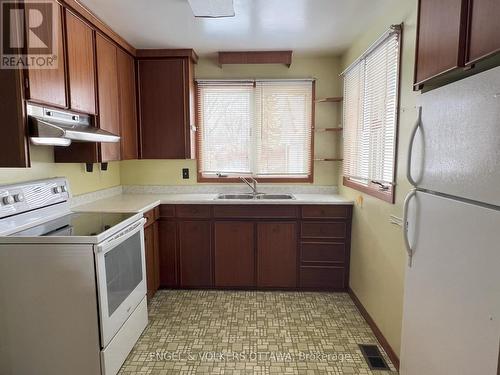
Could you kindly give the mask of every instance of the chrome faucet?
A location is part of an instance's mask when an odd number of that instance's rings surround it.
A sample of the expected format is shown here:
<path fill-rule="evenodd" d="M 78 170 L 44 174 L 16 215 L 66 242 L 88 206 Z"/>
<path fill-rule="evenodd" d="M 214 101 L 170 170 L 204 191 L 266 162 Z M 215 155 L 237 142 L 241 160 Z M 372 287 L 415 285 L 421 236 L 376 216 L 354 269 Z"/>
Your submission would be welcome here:
<path fill-rule="evenodd" d="M 260 194 L 257 189 L 257 182 L 253 177 L 249 177 L 249 179 L 248 179 L 244 177 L 240 177 L 240 180 L 249 186 L 252 190 L 253 195 L 255 196 L 259 194 Z"/>

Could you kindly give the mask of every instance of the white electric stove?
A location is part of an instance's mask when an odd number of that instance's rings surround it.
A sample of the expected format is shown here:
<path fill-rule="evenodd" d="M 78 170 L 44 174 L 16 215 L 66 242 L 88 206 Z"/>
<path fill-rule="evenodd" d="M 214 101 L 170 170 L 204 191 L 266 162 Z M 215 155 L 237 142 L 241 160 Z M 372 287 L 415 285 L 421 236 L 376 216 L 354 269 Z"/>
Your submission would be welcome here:
<path fill-rule="evenodd" d="M 147 324 L 146 283 L 143 219 L 141 214 L 71 212 L 69 204 L 69 184 L 63 177 L 0 187 L 0 373 L 6 375 L 29 374 L 65 375 L 69 374 L 96 375 L 116 374 Z"/>

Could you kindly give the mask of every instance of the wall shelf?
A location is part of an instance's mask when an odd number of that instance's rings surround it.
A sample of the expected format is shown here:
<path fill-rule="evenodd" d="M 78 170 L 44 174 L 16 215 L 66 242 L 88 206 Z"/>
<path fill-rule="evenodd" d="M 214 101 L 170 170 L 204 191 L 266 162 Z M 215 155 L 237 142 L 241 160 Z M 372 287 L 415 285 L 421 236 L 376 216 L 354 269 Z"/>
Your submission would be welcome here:
<path fill-rule="evenodd" d="M 316 103 L 334 102 L 337 103 L 342 101 L 343 99 L 343 97 L 328 97 L 324 98 L 316 99 Z"/>
<path fill-rule="evenodd" d="M 218 60 L 219 68 L 226 64 L 283 64 L 289 68 L 292 62 L 292 55 L 293 51 L 289 50 L 285 51 L 248 51 L 226 52 L 218 52 Z"/>

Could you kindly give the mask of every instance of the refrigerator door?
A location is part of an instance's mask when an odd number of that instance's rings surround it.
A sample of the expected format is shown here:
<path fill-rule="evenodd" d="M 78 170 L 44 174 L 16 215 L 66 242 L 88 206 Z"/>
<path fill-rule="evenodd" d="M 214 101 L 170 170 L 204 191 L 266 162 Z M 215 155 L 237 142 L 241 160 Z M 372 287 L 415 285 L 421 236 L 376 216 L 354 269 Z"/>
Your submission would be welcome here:
<path fill-rule="evenodd" d="M 415 136 L 411 167 L 411 176 L 420 188 L 500 206 L 499 184 L 500 180 L 500 66 L 476 75 L 423 94 L 419 97 L 419 104 L 422 108 L 422 118 L 421 125 Z"/>
<path fill-rule="evenodd" d="M 473 374 L 496 375 L 498 370 L 500 329 L 500 211 L 417 191 L 410 203 L 408 217 L 410 242 L 414 252 L 412 266 L 406 270 L 400 374 L 405 375 L 468 375 Z"/>

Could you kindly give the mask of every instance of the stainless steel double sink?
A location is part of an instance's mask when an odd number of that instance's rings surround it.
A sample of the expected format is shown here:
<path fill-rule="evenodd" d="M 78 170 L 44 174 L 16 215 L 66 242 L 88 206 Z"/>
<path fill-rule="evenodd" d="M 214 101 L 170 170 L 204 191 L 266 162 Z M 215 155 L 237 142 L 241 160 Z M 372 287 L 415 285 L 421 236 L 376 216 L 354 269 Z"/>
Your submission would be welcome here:
<path fill-rule="evenodd" d="M 261 194 L 241 193 L 236 194 L 220 194 L 214 199 L 219 200 L 292 200 L 296 198 L 291 194 Z"/>

